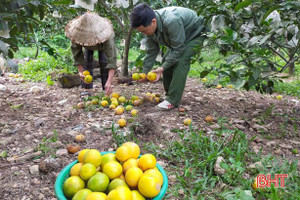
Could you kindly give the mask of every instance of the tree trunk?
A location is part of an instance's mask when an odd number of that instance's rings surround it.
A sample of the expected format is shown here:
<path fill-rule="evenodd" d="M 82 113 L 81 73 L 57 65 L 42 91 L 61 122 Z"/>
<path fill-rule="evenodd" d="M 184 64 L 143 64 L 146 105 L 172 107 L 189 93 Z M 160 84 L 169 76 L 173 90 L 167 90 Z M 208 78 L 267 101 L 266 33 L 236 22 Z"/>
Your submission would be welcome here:
<path fill-rule="evenodd" d="M 295 71 L 295 64 L 293 61 L 291 64 L 290 62 L 289 69 L 289 75 L 293 75 Z"/>
<path fill-rule="evenodd" d="M 123 58 L 122 63 L 121 72 L 121 76 L 126 77 L 128 76 L 128 61 L 129 51 L 131 36 L 132 32 L 132 28 L 130 28 L 129 31 L 125 37 L 125 42 Z"/>

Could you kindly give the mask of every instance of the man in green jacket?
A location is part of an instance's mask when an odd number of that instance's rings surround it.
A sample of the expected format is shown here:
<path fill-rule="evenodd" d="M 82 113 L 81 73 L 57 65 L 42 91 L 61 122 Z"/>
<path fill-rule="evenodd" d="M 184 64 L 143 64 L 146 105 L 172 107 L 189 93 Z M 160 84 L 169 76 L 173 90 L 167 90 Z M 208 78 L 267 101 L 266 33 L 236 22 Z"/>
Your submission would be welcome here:
<path fill-rule="evenodd" d="M 154 64 L 156 56 L 160 53 L 160 45 L 168 46 L 168 50 L 163 58 L 162 65 L 163 66 L 151 71 L 157 73 L 157 77 L 156 81 L 158 81 L 162 74 L 163 77 L 163 85 L 166 92 L 166 97 L 164 101 L 157 105 L 158 108 L 164 110 L 168 110 L 178 106 L 180 104 L 185 86 L 188 73 L 190 69 L 190 65 L 191 57 L 197 53 L 197 48 L 202 45 L 205 38 L 204 34 L 205 30 L 204 19 L 196 14 L 193 10 L 181 7 L 168 7 L 158 10 L 154 10 L 146 4 L 142 3 L 135 6 L 130 16 L 131 26 L 146 36 L 146 56 L 143 63 L 143 72 L 148 73 L 152 68 Z"/>
<path fill-rule="evenodd" d="M 111 23 L 108 19 L 100 17 L 98 14 L 91 12 L 87 12 L 83 15 L 79 16 L 72 20 L 66 25 L 65 30 L 65 34 L 72 41 L 71 49 L 74 61 L 74 65 L 77 66 L 80 78 L 82 79 L 82 88 L 86 89 L 86 91 L 93 88 L 93 83 L 85 83 L 84 78 L 83 71 L 88 70 L 92 76 L 93 74 L 93 59 L 94 51 L 98 51 L 99 63 L 101 71 L 101 75 L 102 87 L 105 92 L 108 96 L 112 91 L 112 81 L 115 71 L 117 67 L 116 62 L 117 59 L 115 46 L 114 41 L 114 34 L 113 27 Z M 84 92 L 80 95 L 90 95 L 89 92 Z"/>

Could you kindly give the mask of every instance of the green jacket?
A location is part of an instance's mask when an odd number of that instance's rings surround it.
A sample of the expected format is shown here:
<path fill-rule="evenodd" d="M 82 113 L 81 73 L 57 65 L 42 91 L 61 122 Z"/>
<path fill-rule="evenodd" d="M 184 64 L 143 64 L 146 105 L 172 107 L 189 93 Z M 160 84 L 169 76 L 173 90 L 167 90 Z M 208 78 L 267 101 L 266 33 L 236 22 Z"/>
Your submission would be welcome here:
<path fill-rule="evenodd" d="M 103 43 L 99 44 L 98 44 L 95 46 L 83 46 L 73 43 L 72 42 L 71 49 L 74 61 L 74 64 L 75 66 L 80 65 L 84 65 L 84 60 L 83 47 L 89 50 L 99 50 L 105 53 L 105 54 L 107 58 L 107 63 L 106 69 L 116 69 L 117 67 L 116 63 L 117 59 L 116 50 L 114 43 L 114 37 L 111 37 L 111 38 Z"/>
<path fill-rule="evenodd" d="M 162 66 L 165 70 L 177 63 L 180 57 L 183 53 L 185 48 L 185 44 L 190 41 L 202 35 L 205 30 L 204 20 L 201 16 L 197 16 L 196 12 L 187 8 L 179 7 L 169 7 L 154 11 L 156 14 L 157 28 L 155 32 L 152 36 L 146 36 L 146 44 L 147 48 L 146 52 L 146 56 L 143 63 L 143 72 L 147 73 L 151 70 L 154 64 L 156 57 L 160 50 L 159 45 L 163 45 L 169 47 L 169 53 L 164 59 Z"/>

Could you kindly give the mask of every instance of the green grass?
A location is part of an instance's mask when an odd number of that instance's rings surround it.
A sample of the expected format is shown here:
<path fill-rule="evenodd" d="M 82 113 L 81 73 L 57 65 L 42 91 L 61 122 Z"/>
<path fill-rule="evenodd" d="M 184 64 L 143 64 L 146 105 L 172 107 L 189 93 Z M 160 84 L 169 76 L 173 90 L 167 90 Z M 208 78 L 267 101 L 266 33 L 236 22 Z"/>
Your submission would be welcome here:
<path fill-rule="evenodd" d="M 40 51 L 37 58 L 34 59 L 36 52 L 36 48 L 26 47 L 21 47 L 19 51 L 16 53 L 15 57 L 18 59 L 29 58 L 29 61 L 21 65 L 19 69 L 19 73 L 24 75 L 24 78 L 28 80 L 40 82 L 49 82 L 49 74 L 54 71 L 58 71 L 64 73 L 71 73 L 76 72 L 76 68 L 72 64 L 72 60 L 69 54 L 69 49 L 58 48 L 57 53 L 59 54 L 56 58 L 43 51 Z M 48 76 L 48 81 L 46 80 Z"/>
<path fill-rule="evenodd" d="M 261 199 L 297 199 L 300 191 L 300 181 L 296 160 L 290 163 L 286 160 L 280 161 L 271 155 L 263 157 L 259 154 L 254 153 L 249 144 L 252 139 L 247 138 L 243 132 L 235 129 L 227 130 L 228 125 L 225 119 L 220 119 L 218 123 L 222 127 L 209 136 L 201 131 L 191 129 L 186 131 L 178 130 L 174 130 L 179 136 L 179 140 L 173 140 L 164 144 L 165 148 L 161 148 L 151 143 L 146 145 L 147 149 L 160 159 L 167 162 L 167 172 L 169 177 L 175 176 L 176 180 L 169 186 L 168 193 L 165 199 Z M 258 190 L 254 190 L 251 185 L 255 178 L 259 174 L 288 174 L 289 178 L 285 180 L 285 188 L 265 188 L 264 193 Z M 221 167 L 227 170 L 224 175 L 217 175 L 214 171 L 214 165 L 218 156 L 223 156 L 225 162 L 221 163 Z M 247 168 L 248 165 L 256 162 L 261 161 L 263 165 L 260 169 L 252 169 Z M 249 191 L 253 194 L 249 196 Z"/>

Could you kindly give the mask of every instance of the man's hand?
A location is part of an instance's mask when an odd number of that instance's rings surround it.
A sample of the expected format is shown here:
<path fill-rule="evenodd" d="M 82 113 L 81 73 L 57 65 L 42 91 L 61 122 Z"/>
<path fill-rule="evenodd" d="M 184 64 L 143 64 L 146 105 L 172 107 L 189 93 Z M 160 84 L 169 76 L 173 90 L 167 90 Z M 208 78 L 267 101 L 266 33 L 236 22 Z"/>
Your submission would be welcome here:
<path fill-rule="evenodd" d="M 85 82 L 84 78 L 85 80 L 85 75 L 83 75 L 83 73 L 84 69 L 82 65 L 78 65 L 77 67 L 78 69 L 78 73 L 81 80 L 86 84 L 91 84 L 86 82 Z"/>
<path fill-rule="evenodd" d="M 105 92 L 108 97 L 112 92 L 112 87 L 113 87 L 111 83 L 112 82 L 107 81 L 105 85 Z"/>
<path fill-rule="evenodd" d="M 151 71 L 152 72 L 156 73 L 157 77 L 156 75 L 156 80 L 152 81 L 155 82 L 157 82 L 160 78 L 164 70 L 164 68 L 160 67 L 156 69 Z"/>

